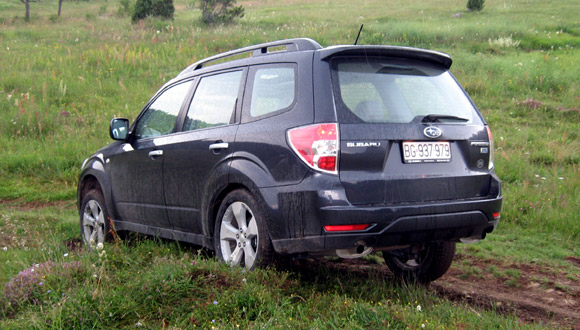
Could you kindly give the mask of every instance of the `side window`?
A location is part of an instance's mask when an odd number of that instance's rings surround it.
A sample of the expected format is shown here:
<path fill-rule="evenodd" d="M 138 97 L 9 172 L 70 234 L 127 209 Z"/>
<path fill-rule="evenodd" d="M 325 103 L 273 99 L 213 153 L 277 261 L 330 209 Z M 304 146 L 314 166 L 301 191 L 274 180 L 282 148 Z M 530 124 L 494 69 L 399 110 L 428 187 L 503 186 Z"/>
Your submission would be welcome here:
<path fill-rule="evenodd" d="M 292 105 L 295 99 L 296 88 L 295 65 L 284 64 L 274 67 L 253 68 L 253 84 L 250 111 L 251 117 L 257 117 L 284 109 Z"/>
<path fill-rule="evenodd" d="M 183 129 L 184 131 L 193 130 L 230 124 L 234 112 L 243 71 L 235 71 L 203 77 L 200 81 L 196 90 L 192 101 L 190 105 Z"/>
<path fill-rule="evenodd" d="M 149 138 L 168 134 L 172 132 L 178 115 L 183 102 L 188 93 L 192 85 L 192 81 L 188 81 L 171 87 L 165 91 L 154 101 L 140 118 L 135 129 L 135 136 L 140 139 L 145 138 Z"/>

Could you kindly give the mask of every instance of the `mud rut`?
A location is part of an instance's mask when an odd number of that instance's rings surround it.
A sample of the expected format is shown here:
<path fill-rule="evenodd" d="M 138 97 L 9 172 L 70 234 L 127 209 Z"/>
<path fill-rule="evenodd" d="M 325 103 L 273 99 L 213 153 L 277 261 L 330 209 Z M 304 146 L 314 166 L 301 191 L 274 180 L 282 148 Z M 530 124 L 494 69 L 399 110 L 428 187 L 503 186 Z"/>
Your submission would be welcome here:
<path fill-rule="evenodd" d="M 467 274 L 458 267 L 451 266 L 450 270 L 440 279 L 431 283 L 428 288 L 432 293 L 443 298 L 468 306 L 475 314 L 480 315 L 473 307 L 481 308 L 508 315 L 514 315 L 523 323 L 535 323 L 550 327 L 580 329 L 580 270 L 580 258 L 572 257 L 567 258 L 568 262 L 572 263 L 578 271 L 574 274 L 563 274 L 557 269 L 551 269 L 546 266 L 523 264 L 503 264 L 493 261 L 458 255 L 454 263 L 468 263 L 472 267 L 478 267 L 483 270 L 488 269 L 492 264 L 495 268 L 495 274 L 485 271 L 474 276 Z M 306 274 L 319 267 L 327 267 L 338 271 L 351 273 L 364 278 L 371 273 L 394 279 L 392 274 L 384 264 L 378 264 L 359 259 L 349 260 L 339 260 L 318 258 L 291 261 L 291 265 L 286 265 L 291 271 Z M 509 282 L 509 277 L 498 275 L 509 269 L 516 269 L 522 273 L 517 280 Z"/>

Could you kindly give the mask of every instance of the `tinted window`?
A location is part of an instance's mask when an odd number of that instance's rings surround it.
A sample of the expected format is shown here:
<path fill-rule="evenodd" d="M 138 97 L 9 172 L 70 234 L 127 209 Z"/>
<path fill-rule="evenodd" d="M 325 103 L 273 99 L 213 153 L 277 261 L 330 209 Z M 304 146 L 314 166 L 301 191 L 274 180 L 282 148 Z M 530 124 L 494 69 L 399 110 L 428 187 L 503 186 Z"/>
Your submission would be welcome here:
<path fill-rule="evenodd" d="M 293 66 L 291 67 L 277 67 L 259 68 L 255 70 L 253 84 L 250 113 L 253 118 L 287 108 L 294 102 L 295 96 L 295 70 Z"/>
<path fill-rule="evenodd" d="M 173 132 L 174 125 L 182 104 L 192 84 L 192 80 L 174 86 L 163 92 L 149 107 L 140 118 L 135 130 L 135 136 L 138 138 L 147 138 L 159 136 Z"/>
<path fill-rule="evenodd" d="M 185 131 L 230 124 L 234 112 L 239 90 L 240 83 L 243 71 L 236 71 L 203 77 L 200 81 L 195 93 L 187 115 L 183 130 Z"/>
<path fill-rule="evenodd" d="M 473 118 L 474 110 L 469 100 L 450 74 L 444 69 L 425 63 L 415 61 L 393 60 L 388 61 L 380 58 L 361 58 L 334 60 L 333 68 L 334 91 L 338 101 L 337 105 L 342 111 L 342 118 L 348 121 L 357 121 L 383 123 L 408 123 L 418 116 L 423 117 L 429 114 L 449 115 L 467 119 L 461 123 L 470 122 Z"/>

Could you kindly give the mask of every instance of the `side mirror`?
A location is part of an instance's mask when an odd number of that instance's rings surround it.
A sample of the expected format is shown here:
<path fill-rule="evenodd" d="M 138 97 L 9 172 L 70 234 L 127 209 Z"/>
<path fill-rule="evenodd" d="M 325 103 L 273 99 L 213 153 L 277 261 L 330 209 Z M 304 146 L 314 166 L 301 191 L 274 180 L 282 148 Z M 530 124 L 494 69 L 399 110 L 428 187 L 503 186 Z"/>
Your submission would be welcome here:
<path fill-rule="evenodd" d="M 111 120 L 109 129 L 109 133 L 112 139 L 114 140 L 118 140 L 123 141 L 127 139 L 129 128 L 129 120 L 124 118 L 115 118 Z"/>

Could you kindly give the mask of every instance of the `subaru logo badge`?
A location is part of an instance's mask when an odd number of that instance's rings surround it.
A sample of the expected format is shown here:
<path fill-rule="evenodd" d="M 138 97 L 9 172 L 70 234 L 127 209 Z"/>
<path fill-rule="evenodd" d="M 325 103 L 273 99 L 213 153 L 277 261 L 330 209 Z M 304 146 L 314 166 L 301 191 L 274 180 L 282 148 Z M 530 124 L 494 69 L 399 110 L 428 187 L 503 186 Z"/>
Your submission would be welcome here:
<path fill-rule="evenodd" d="M 436 127 L 432 126 L 431 126 L 424 128 L 424 135 L 429 138 L 436 138 L 440 137 L 442 133 L 440 129 Z"/>

